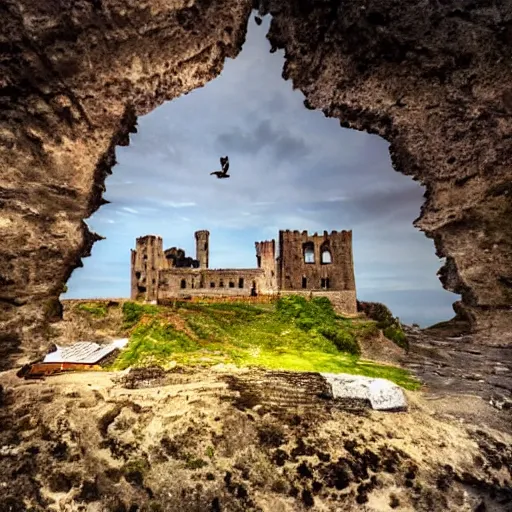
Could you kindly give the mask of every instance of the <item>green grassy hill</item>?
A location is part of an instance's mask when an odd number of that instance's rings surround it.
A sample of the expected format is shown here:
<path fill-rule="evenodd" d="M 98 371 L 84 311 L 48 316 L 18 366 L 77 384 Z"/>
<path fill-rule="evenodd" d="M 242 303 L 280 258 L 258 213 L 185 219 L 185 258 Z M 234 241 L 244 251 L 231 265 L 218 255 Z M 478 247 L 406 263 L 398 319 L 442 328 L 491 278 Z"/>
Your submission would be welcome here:
<path fill-rule="evenodd" d="M 289 296 L 280 299 L 273 304 L 250 305 L 245 303 L 201 303 L 179 302 L 174 307 L 147 305 L 131 302 L 111 307 L 99 302 L 82 303 L 74 306 L 72 315 L 91 322 L 107 325 L 109 317 L 116 318 L 118 335 L 129 335 L 130 342 L 113 364 L 112 369 L 121 370 L 129 367 L 176 364 L 190 366 L 210 366 L 221 363 L 234 364 L 240 367 L 255 366 L 270 369 L 346 373 L 387 378 L 408 389 L 416 389 L 420 384 L 404 370 L 390 365 L 381 365 L 361 359 L 358 340 L 374 337 L 378 332 L 376 322 L 358 319 L 347 319 L 335 314 L 329 301 L 323 297 L 310 300 L 297 296 Z"/>

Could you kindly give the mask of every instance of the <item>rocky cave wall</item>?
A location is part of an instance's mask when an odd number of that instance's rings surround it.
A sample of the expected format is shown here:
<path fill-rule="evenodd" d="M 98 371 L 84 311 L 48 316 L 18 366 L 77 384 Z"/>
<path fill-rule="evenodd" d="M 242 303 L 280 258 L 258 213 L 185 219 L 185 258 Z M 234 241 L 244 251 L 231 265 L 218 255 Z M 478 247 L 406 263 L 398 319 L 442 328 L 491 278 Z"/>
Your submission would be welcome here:
<path fill-rule="evenodd" d="M 0 250 L 0 337 L 0 366 L 7 367 L 22 343 L 27 352 L 36 352 L 46 345 L 45 320 L 60 317 L 58 297 L 73 269 L 81 265 L 81 257 L 88 255 L 97 235 L 90 233 L 83 221 L 101 205 L 105 178 L 115 163 L 115 145 L 128 145 L 130 132 L 135 129 L 136 117 L 147 113 L 163 102 L 202 86 L 220 73 L 225 58 L 237 56 L 245 39 L 246 25 L 251 8 L 250 2 L 243 0 L 188 1 L 132 0 L 40 0 L 1 0 L 0 5 L 0 187 L 0 226 L 2 242 Z"/>
<path fill-rule="evenodd" d="M 512 182 L 510 177 L 512 155 L 512 3 L 504 1 L 388 0 L 289 2 L 262 0 L 259 11 L 274 15 L 269 36 L 273 49 L 285 48 L 286 61 L 283 75 L 306 95 L 306 108 L 322 110 L 327 116 L 340 118 L 341 125 L 378 134 L 391 143 L 390 150 L 394 168 L 427 186 L 426 199 L 415 225 L 435 242 L 437 256 L 447 258 L 439 276 L 445 288 L 462 295 L 462 301 L 454 308 L 469 318 L 482 341 L 499 344 L 512 342 Z"/>
<path fill-rule="evenodd" d="M 60 316 L 58 297 L 67 279 L 98 238 L 82 222 L 102 204 L 103 181 L 115 163 L 115 145 L 127 145 L 138 115 L 145 114 L 163 102 L 200 87 L 220 73 L 225 57 L 236 57 L 242 46 L 252 5 L 248 0 L 197 0 L 168 2 L 160 0 L 1 0 L 0 5 L 0 225 L 2 244 L 0 251 L 0 366 L 10 366 L 21 344 L 27 353 L 39 351 L 46 342 L 45 325 Z M 339 118 L 343 126 L 375 132 L 391 142 L 391 155 L 396 169 L 421 181 L 427 188 L 426 201 L 416 225 L 435 241 L 438 255 L 448 259 L 439 276 L 446 288 L 461 293 L 465 311 L 471 315 L 475 329 L 499 332 L 491 341 L 503 342 L 512 328 L 512 226 L 510 169 L 512 161 L 512 78 L 510 54 L 512 43 L 512 8 L 510 2 L 486 0 L 345 0 L 270 0 L 254 6 L 273 15 L 269 38 L 274 48 L 285 48 L 286 63 L 283 75 L 304 92 L 308 108 L 322 109 L 326 115 Z"/>

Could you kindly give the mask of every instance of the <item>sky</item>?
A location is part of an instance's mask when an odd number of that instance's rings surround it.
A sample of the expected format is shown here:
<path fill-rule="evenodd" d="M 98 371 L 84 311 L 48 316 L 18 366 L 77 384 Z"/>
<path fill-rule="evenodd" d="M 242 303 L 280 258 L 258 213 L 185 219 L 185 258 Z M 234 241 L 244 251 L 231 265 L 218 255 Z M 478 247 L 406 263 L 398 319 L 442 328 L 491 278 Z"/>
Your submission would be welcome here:
<path fill-rule="evenodd" d="M 424 190 L 420 185 L 392 168 L 387 142 L 378 136 L 339 127 L 339 121 L 303 107 L 304 95 L 281 77 L 284 58 L 282 50 L 271 54 L 266 36 L 270 20 L 268 15 L 260 27 L 250 17 L 246 43 L 237 59 L 227 59 L 221 75 L 201 88 L 164 104 L 138 120 L 138 133 L 131 135 L 130 146 L 116 149 L 118 163 L 107 180 L 105 198 L 111 203 L 101 207 L 87 222 L 91 229 L 107 239 L 94 244 L 91 257 L 83 259 L 84 267 L 74 271 L 68 283 L 68 291 L 62 298 L 130 297 L 130 250 L 139 236 L 156 233 L 164 238 L 164 248 L 179 246 L 195 258 L 194 230 L 210 230 L 210 268 L 251 268 L 256 266 L 254 242 L 276 238 L 280 229 L 318 231 L 352 229 L 355 273 L 359 300 L 384 302 L 403 322 L 424 326 L 453 317 L 452 303 L 460 297 L 442 289 L 436 273 L 444 261 L 436 257 L 433 242 L 412 226 L 420 211 Z M 229 155 L 231 178 L 220 180 L 208 173 L 220 169 L 219 157 Z"/>

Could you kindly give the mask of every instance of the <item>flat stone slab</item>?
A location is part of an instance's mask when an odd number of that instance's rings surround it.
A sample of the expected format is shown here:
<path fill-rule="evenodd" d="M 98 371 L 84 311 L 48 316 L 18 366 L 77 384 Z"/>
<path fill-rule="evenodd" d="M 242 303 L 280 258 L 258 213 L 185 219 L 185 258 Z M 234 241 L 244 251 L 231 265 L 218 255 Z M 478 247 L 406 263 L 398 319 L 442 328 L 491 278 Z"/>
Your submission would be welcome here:
<path fill-rule="evenodd" d="M 407 410 L 407 403 L 405 395 L 402 388 L 390 381 L 385 379 L 346 374 L 321 373 L 320 375 L 325 378 L 331 388 L 333 398 L 352 398 L 364 400 L 369 400 L 373 409 L 377 410 L 400 411 Z"/>

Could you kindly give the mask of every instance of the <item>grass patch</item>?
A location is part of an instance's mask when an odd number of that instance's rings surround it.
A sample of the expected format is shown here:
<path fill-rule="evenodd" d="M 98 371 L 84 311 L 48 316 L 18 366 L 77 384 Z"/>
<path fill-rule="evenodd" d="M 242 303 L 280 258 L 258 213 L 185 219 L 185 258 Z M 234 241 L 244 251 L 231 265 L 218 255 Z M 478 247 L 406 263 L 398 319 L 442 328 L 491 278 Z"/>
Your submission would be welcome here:
<path fill-rule="evenodd" d="M 106 317 L 108 312 L 106 304 L 102 303 L 97 303 L 91 302 L 89 303 L 80 303 L 76 306 L 76 310 L 85 312 L 93 316 L 98 318 L 102 318 Z"/>
<path fill-rule="evenodd" d="M 144 315 L 155 315 L 159 310 L 158 306 L 135 303 L 136 302 L 125 302 L 122 307 L 123 321 L 123 326 L 126 328 L 130 328 L 134 326 L 141 320 Z"/>
<path fill-rule="evenodd" d="M 219 363 L 234 364 L 240 367 L 258 367 L 281 370 L 344 373 L 387 378 L 408 389 L 416 389 L 420 385 L 406 371 L 396 367 L 378 364 L 360 359 L 360 350 L 358 340 L 374 336 L 379 332 L 375 321 L 343 318 L 335 313 L 329 300 L 324 298 L 307 299 L 297 296 L 285 296 L 270 307 L 266 304 L 261 306 L 242 303 L 193 303 L 183 302 L 172 307 L 145 305 L 128 302 L 123 305 L 124 327 L 131 327 L 130 342 L 114 362 L 113 369 L 121 369 L 159 364 L 164 366 L 172 361 L 182 365 L 208 367 Z"/>
<path fill-rule="evenodd" d="M 177 330 L 162 319 L 155 319 L 137 326 L 131 334 L 129 344 L 127 349 L 123 350 L 114 363 L 113 368 L 121 370 L 130 367 L 138 367 L 149 366 L 155 364 L 164 364 L 170 360 L 173 355 L 197 350 L 200 347 L 184 333 Z"/>

